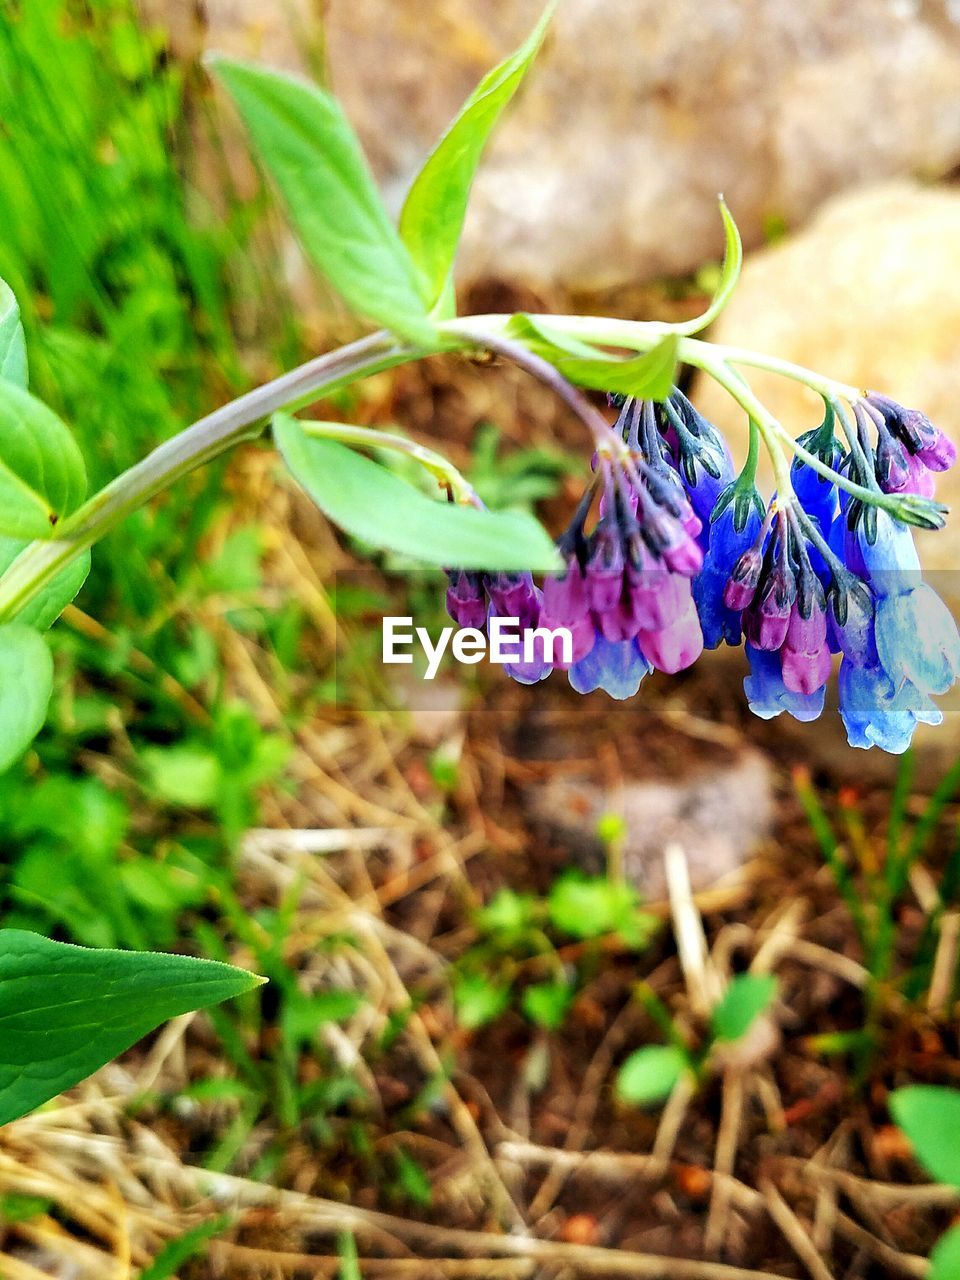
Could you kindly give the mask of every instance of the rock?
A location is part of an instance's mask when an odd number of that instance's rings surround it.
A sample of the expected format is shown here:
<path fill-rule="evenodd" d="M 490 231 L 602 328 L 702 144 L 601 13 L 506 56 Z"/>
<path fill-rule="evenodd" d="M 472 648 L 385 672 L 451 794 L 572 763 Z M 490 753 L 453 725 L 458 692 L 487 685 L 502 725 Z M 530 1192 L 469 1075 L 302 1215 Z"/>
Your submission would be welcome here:
<path fill-rule="evenodd" d="M 960 191 L 895 182 L 832 200 L 803 232 L 775 246 L 749 256 L 735 296 L 709 336 L 716 342 L 751 347 L 859 386 L 884 391 L 908 406 L 920 408 L 955 439 L 960 441 L 960 373 L 956 337 L 960 329 Z M 820 398 L 790 379 L 744 369 L 761 400 L 796 435 L 822 419 Z M 956 597 L 960 594 L 950 580 L 960 560 L 960 517 L 940 532 L 917 534 L 922 557 L 937 586 Z M 699 375 L 692 394 L 701 409 L 743 453 L 746 435 L 744 415 L 724 391 L 709 379 Z M 960 476 L 957 469 L 938 478 L 938 496 L 956 508 L 960 503 Z"/>
<path fill-rule="evenodd" d="M 769 216 L 799 222 L 830 193 L 870 178 L 902 173 L 942 173 L 960 159 L 960 26 L 925 14 L 917 4 L 880 0 L 869 11 L 818 0 L 800 6 L 787 0 L 674 0 L 584 0 L 560 6 L 541 64 L 495 140 L 476 183 L 461 263 L 462 278 L 496 277 L 584 291 L 694 268 L 722 248 L 715 199 L 724 191 L 750 242 L 758 242 Z M 327 32 L 332 81 L 360 129 L 396 207 L 420 159 L 479 74 L 518 42 L 542 7 L 542 0 L 453 0 L 436 7 L 376 0 L 331 0 Z"/>
<path fill-rule="evenodd" d="M 608 813 L 621 815 L 625 828 L 623 863 L 625 875 L 648 899 L 663 899 L 666 889 L 663 865 L 664 847 L 677 841 L 686 853 L 693 890 L 703 890 L 740 868 L 752 853 L 755 844 L 768 834 L 773 816 L 772 771 L 764 755 L 746 749 L 731 764 L 692 769 L 692 775 L 682 782 L 670 777 L 646 781 L 628 781 L 613 790 L 586 779 L 556 776 L 525 790 L 524 801 L 530 820 L 548 828 L 552 836 L 567 846 L 578 863 L 591 871 L 603 866 L 603 849 L 597 835 L 598 821 Z"/>
<path fill-rule="evenodd" d="M 716 195 L 723 190 L 750 243 L 759 243 L 770 217 L 798 224 L 831 193 L 881 176 L 946 173 L 960 158 L 960 24 L 955 6 L 940 0 L 877 0 L 868 8 L 816 0 L 801 5 L 789 0 L 675 0 L 579 0 L 560 6 L 540 62 L 495 139 L 477 181 L 459 269 L 463 282 L 490 277 L 581 292 L 691 270 L 721 251 Z M 270 7 L 257 0 L 205 0 L 206 45 L 303 70 L 324 50 L 332 86 L 346 105 L 395 211 L 424 156 L 485 70 L 520 43 L 542 9 L 543 0 L 455 0 L 428 6 L 412 0 L 327 0 L 322 35 L 310 0 Z M 152 16 L 172 21 L 191 53 L 196 40 L 189 7 L 169 0 L 143 0 Z"/>

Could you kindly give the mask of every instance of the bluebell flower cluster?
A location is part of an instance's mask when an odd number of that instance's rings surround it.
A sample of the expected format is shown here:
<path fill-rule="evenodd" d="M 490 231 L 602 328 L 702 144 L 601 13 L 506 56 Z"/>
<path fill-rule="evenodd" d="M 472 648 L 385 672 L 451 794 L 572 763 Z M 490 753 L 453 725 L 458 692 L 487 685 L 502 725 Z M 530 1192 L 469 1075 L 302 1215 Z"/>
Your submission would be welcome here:
<path fill-rule="evenodd" d="M 853 421 L 843 415 L 843 448 L 832 407 L 820 426 L 800 437 L 787 491 L 764 504 L 754 485 L 754 464 L 736 475 L 727 444 L 681 392 L 675 390 L 663 404 L 610 396 L 619 413 L 613 431 L 626 450 L 595 453 L 591 481 L 569 526 L 557 542 L 566 568 L 537 587 L 530 574 L 449 573 L 448 610 L 458 625 L 481 628 L 494 616 L 518 618 L 522 629 L 569 629 L 573 643 L 568 664 L 538 648 L 534 660 L 506 668 L 517 681 L 534 684 L 565 664 L 571 686 L 583 694 L 600 688 L 617 699 L 632 697 L 652 669 L 674 674 L 694 664 L 704 648 L 744 643 L 750 671 L 743 684 L 751 711 L 765 719 L 786 713 L 802 721 L 817 719 L 839 654 L 839 708 L 851 745 L 900 753 L 908 747 L 918 723 L 935 724 L 943 717 L 932 697 L 945 693 L 960 675 L 960 634 L 948 609 L 922 577 L 911 530 L 875 503 L 851 497 L 835 480 L 845 478 L 876 494 L 932 496 L 934 475 L 955 463 L 956 447 L 924 415 L 873 392 L 853 404 Z"/>

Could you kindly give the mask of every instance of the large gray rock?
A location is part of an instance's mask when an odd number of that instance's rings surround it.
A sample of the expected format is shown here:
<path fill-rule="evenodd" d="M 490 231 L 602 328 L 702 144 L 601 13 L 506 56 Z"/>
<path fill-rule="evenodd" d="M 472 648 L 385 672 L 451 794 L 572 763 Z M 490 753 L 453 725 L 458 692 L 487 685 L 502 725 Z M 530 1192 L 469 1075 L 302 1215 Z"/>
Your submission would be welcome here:
<path fill-rule="evenodd" d="M 936 0 L 921 5 L 907 0 L 806 0 L 673 0 L 567 0 L 560 8 L 540 64 L 495 140 L 477 184 L 460 266 L 463 279 L 491 276 L 539 285 L 587 290 L 689 270 L 721 251 L 715 197 L 723 190 L 750 243 L 760 242 L 765 218 L 781 217 L 796 226 L 829 194 L 873 178 L 899 174 L 940 174 L 960 160 L 960 34 L 955 5 Z M 456 0 L 432 5 L 416 0 L 327 0 L 324 34 L 331 81 L 356 124 L 395 209 L 426 151 L 482 73 L 523 38 L 542 6 L 542 0 Z M 279 6 L 244 0 L 206 0 L 207 43 L 290 65 L 305 65 L 305 37 L 317 33 L 309 0 Z M 150 0 L 151 7 L 182 11 L 172 0 Z"/>

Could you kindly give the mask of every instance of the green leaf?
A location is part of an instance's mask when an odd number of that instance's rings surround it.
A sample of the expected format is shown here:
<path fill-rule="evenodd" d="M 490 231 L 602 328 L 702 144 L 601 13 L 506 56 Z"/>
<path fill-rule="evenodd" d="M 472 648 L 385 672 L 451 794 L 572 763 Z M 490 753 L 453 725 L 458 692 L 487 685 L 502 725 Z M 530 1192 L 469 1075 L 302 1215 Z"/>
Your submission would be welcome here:
<path fill-rule="evenodd" d="M 0 1125 L 16 1119 L 85 1078 L 166 1020 L 240 994 L 262 983 L 261 979 L 225 964 L 176 955 L 88 949 L 49 940 L 35 933 L 0 929 Z"/>
<path fill-rule="evenodd" d="M 157 1255 L 153 1262 L 139 1273 L 138 1280 L 170 1280 L 186 1262 L 204 1255 L 209 1241 L 229 1228 L 232 1219 L 227 1215 L 222 1215 L 188 1230 L 166 1244 Z"/>
<path fill-rule="evenodd" d="M 312 499 L 331 520 L 349 534 L 377 548 L 403 553 L 430 565 L 494 571 L 501 570 L 555 571 L 561 567 L 560 557 L 548 535 L 531 515 L 521 512 L 493 512 L 430 499 L 386 469 L 340 443 L 331 440 L 310 438 L 293 418 L 278 413 L 273 422 L 274 437 L 287 466 Z"/>
<path fill-rule="evenodd" d="M 410 339 L 432 347 L 438 341 L 427 311 L 424 282 L 389 218 L 352 129 L 335 99 L 321 88 L 283 73 L 217 55 L 209 61 L 225 84 L 247 128 L 259 158 L 276 183 L 308 255 L 353 309 Z"/>
<path fill-rule="evenodd" d="M 672 392 L 675 379 L 679 338 L 676 333 L 668 333 L 648 353 L 629 359 L 589 359 L 558 357 L 554 362 L 559 370 L 572 381 L 588 388 L 624 394 L 647 400 L 665 401 Z"/>
<path fill-rule="evenodd" d="M 0 278 L 0 378 L 11 382 L 23 389 L 27 386 L 28 374 L 26 348 L 17 300 L 9 286 Z"/>
<path fill-rule="evenodd" d="M 738 228 L 724 200 L 720 197 L 719 205 L 725 233 L 725 251 L 723 264 L 719 280 L 710 304 L 702 314 L 689 321 L 676 326 L 676 332 L 683 334 L 695 334 L 710 325 L 724 309 L 739 279 L 742 267 L 743 255 L 742 243 Z"/>
<path fill-rule="evenodd" d="M 428 301 L 432 307 L 441 298 L 450 275 L 465 216 L 471 184 L 484 147 L 504 108 L 510 102 L 537 54 L 556 7 L 555 0 L 545 10 L 533 31 L 519 49 L 484 76 L 438 143 L 411 186 L 401 214 L 400 233 L 428 284 Z"/>
<path fill-rule="evenodd" d="M 556 328 L 546 319 L 540 316 L 522 312 L 511 315 L 506 328 L 507 336 L 523 341 L 526 346 L 535 352 L 553 361 L 564 355 L 577 357 L 590 361 L 612 361 L 613 357 L 608 356 L 603 350 Z"/>
<path fill-rule="evenodd" d="M 667 1098 L 681 1077 L 690 1067 L 688 1058 L 678 1046 L 649 1045 L 637 1050 L 626 1059 L 617 1076 L 616 1092 L 623 1101 L 639 1106 L 654 1104 Z"/>
<path fill-rule="evenodd" d="M 53 664 L 50 652 L 42 636 L 36 631 L 20 622 L 0 626 L 0 772 L 5 771 L 23 754 L 44 723 L 53 683 Z"/>
<path fill-rule="evenodd" d="M 573 937 L 581 939 L 598 938 L 619 930 L 636 912 L 639 902 L 639 896 L 633 887 L 621 881 L 602 877 L 588 877 L 577 871 L 569 871 L 557 879 L 551 887 L 548 899 L 548 912 L 550 921 L 555 928 Z"/>
<path fill-rule="evenodd" d="M 524 1013 L 531 1021 L 547 1030 L 554 1031 L 558 1030 L 562 1024 L 573 998 L 573 990 L 567 982 L 561 979 L 530 985 L 524 989 L 521 999 L 521 1007 Z"/>
<path fill-rule="evenodd" d="M 507 1008 L 510 998 L 510 986 L 495 980 L 484 973 L 468 973 L 455 976 L 453 993 L 457 1019 L 460 1025 L 467 1030 L 475 1030 L 497 1018 Z"/>
<path fill-rule="evenodd" d="M 0 534 L 22 539 L 46 539 L 56 536 L 58 523 L 82 502 L 86 487 L 86 474 L 83 459 L 70 431 L 50 409 L 13 382 L 0 380 Z"/>
<path fill-rule="evenodd" d="M 146 774 L 145 782 L 151 792 L 165 802 L 190 808 L 203 809 L 213 807 L 220 795 L 223 783 L 223 772 L 217 756 L 206 747 L 189 743 L 180 743 L 168 747 L 152 746 L 144 748 L 139 755 Z"/>
<path fill-rule="evenodd" d="M 87 578 L 91 563 L 91 553 L 86 550 L 62 570 L 27 604 L 18 612 L 16 620 L 40 631 L 48 629 L 77 595 Z M 4 573 L 20 553 L 29 545 L 27 541 L 0 536 L 0 574 Z"/>
<path fill-rule="evenodd" d="M 930 1268 L 927 1274 L 927 1280 L 957 1280 L 960 1275 L 960 1226 L 955 1226 L 944 1234 L 938 1242 L 930 1256 Z"/>
<path fill-rule="evenodd" d="M 774 975 L 748 973 L 735 976 L 718 1004 L 713 1011 L 711 1020 L 714 1037 L 724 1041 L 736 1041 L 746 1035 L 755 1021 L 770 1005 L 777 993 L 777 980 Z"/>
<path fill-rule="evenodd" d="M 916 1085 L 898 1089 L 890 1096 L 890 1108 L 895 1121 L 906 1134 L 918 1159 L 937 1181 L 960 1187 L 960 1144 L 957 1139 L 960 1129 L 960 1091 L 932 1085 Z"/>

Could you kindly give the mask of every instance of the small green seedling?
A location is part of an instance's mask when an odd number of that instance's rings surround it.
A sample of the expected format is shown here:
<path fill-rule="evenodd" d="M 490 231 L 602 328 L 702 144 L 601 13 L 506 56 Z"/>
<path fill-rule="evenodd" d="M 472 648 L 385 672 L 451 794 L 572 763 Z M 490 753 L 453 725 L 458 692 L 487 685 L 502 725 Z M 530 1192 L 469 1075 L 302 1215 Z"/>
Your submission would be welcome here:
<path fill-rule="evenodd" d="M 622 1101 L 638 1106 L 655 1105 L 667 1098 L 685 1076 L 693 1087 L 703 1081 L 716 1061 L 719 1049 L 743 1042 L 760 1017 L 767 1011 L 777 994 L 777 980 L 773 975 L 749 973 L 735 976 L 711 1015 L 709 1031 L 704 1043 L 698 1050 L 690 1048 L 663 1003 L 649 988 L 640 989 L 639 997 L 669 1040 L 667 1045 L 647 1045 L 634 1051 L 621 1066 L 616 1082 L 616 1092 Z"/>

